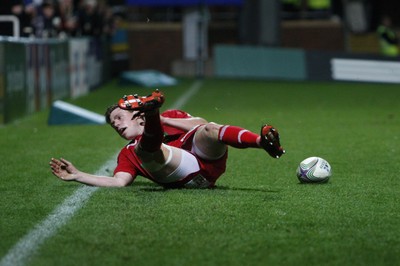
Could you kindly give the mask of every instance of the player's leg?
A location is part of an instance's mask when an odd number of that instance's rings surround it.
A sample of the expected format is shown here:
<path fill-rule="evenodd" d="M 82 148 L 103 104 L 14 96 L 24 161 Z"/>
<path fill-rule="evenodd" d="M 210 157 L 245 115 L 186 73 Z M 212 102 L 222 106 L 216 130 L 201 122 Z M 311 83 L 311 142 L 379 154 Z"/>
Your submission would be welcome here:
<path fill-rule="evenodd" d="M 228 145 L 237 148 L 264 148 L 273 158 L 279 158 L 284 152 L 284 151 L 279 142 L 279 134 L 274 127 L 266 125 L 262 127 L 260 135 L 240 127 L 227 125 L 220 125 L 213 123 L 209 123 L 200 127 L 197 131 L 194 138 L 192 151 L 202 158 L 209 160 L 215 160 L 221 157 L 225 154 Z"/>
<path fill-rule="evenodd" d="M 259 148 L 259 142 L 260 136 L 243 128 L 235 126 L 223 125 L 213 123 L 209 123 L 202 126 L 196 131 L 193 142 L 193 147 L 192 151 L 204 159 L 211 160 L 215 160 L 221 158 L 225 153 L 227 149 L 227 145 L 238 148 L 246 148 L 250 147 Z"/>

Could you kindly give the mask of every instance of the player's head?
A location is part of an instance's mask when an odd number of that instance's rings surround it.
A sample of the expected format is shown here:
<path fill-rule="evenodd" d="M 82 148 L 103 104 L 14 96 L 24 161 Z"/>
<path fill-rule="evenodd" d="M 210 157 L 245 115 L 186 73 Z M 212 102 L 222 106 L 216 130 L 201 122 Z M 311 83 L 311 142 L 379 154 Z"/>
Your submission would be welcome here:
<path fill-rule="evenodd" d="M 106 109 L 105 116 L 106 122 L 109 124 L 111 124 L 111 121 L 110 116 L 112 112 L 113 111 L 117 108 L 119 108 L 118 104 L 114 104 L 110 106 Z"/>
<path fill-rule="evenodd" d="M 144 121 L 144 117 L 137 111 L 121 109 L 118 104 L 114 104 L 107 108 L 105 115 L 107 123 L 111 125 L 121 137 L 127 140 L 132 140 L 143 133 Z"/>

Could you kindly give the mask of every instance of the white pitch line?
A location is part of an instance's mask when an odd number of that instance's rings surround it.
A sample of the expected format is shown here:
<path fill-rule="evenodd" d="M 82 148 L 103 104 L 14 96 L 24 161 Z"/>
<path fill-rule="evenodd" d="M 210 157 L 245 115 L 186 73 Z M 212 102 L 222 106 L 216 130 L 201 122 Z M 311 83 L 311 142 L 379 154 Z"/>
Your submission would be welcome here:
<path fill-rule="evenodd" d="M 42 221 L 34 227 L 31 231 L 18 241 L 14 247 L 9 250 L 6 256 L 4 256 L 0 262 L 0 266 L 17 266 L 24 265 L 28 262 L 30 257 L 37 251 L 44 241 L 54 235 L 58 229 L 67 223 L 74 215 L 88 200 L 91 196 L 99 187 L 83 186 L 79 188 L 70 196 Z M 115 167 L 116 155 L 115 155 L 110 159 L 95 173 L 98 175 L 107 175 L 108 169 L 112 169 Z"/>
<path fill-rule="evenodd" d="M 199 90 L 201 87 L 203 83 L 202 80 L 197 80 L 197 81 L 193 83 L 189 89 L 171 106 L 170 109 L 179 109 L 183 107 L 191 97 L 195 95 Z"/>
<path fill-rule="evenodd" d="M 0 266 L 24 266 L 29 260 L 46 240 L 54 235 L 57 231 L 60 228 L 70 220 L 78 210 L 82 208 L 86 202 L 90 199 L 91 196 L 99 187 L 83 186 L 75 191 L 72 195 L 65 199 L 63 203 L 56 207 L 54 211 L 47 216 L 44 220 L 39 223 L 29 232 L 16 243 L 0 261 Z M 202 84 L 202 81 L 196 81 L 169 109 L 178 109 L 184 106 L 191 97 L 198 92 Z M 107 175 L 111 169 L 115 169 L 116 159 L 117 155 L 113 155 L 95 174 L 98 175 Z"/>

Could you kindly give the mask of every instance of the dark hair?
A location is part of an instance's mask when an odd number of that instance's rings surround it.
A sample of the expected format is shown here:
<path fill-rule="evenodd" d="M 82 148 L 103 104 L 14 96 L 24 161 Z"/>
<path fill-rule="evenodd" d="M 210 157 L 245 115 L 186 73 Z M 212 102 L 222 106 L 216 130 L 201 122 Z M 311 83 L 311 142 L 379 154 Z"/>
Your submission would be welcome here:
<path fill-rule="evenodd" d="M 105 116 L 106 122 L 109 124 L 111 124 L 110 116 L 112 112 L 113 111 L 117 108 L 119 108 L 118 104 L 114 104 L 110 106 L 106 109 Z"/>

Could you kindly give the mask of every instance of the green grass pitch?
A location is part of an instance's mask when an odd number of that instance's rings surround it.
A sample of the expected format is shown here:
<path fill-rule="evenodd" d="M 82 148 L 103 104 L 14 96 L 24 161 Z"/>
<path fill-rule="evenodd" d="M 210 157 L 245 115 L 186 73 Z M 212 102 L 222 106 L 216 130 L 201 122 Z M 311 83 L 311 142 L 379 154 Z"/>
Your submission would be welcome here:
<path fill-rule="evenodd" d="M 233 80 L 223 79 L 204 79 L 199 92 L 190 99 L 183 108 L 190 113 L 218 123 L 238 125 L 258 133 L 262 124 L 268 122 L 280 130 L 282 144 L 287 152 L 280 160 L 272 159 L 262 150 L 230 148 L 227 171 L 213 190 L 166 190 L 140 177 L 134 185 L 124 188 L 99 188 L 80 210 L 33 254 L 29 258 L 28 265 L 296 265 L 398 265 L 400 261 L 400 180 L 400 85 L 379 84 Z M 64 156 L 83 171 L 94 172 L 126 143 L 108 125 L 62 126 L 47 126 L 49 109 L 0 127 L 1 163 L 0 196 L 0 260 L 25 235 L 82 185 L 59 181 L 50 173 L 48 163 L 50 158 Z M 148 94 L 152 89 L 135 87 L 119 87 L 116 82 L 111 82 L 89 95 L 69 102 L 102 114 L 106 107 L 126 93 Z M 295 174 L 298 163 L 309 156 L 321 156 L 330 162 L 334 173 L 328 184 L 299 184 Z M 177 86 L 162 88 L 167 96 L 164 110 L 192 85 L 195 80 L 181 79 Z"/>

